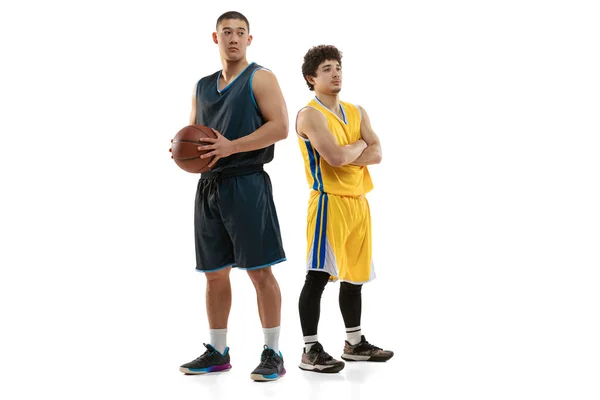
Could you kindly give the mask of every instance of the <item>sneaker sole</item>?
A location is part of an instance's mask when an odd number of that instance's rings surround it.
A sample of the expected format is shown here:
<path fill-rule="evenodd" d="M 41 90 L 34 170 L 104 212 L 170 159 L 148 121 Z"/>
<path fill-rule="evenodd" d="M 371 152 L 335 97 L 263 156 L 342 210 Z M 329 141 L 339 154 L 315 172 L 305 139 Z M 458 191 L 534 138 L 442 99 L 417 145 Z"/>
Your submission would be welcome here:
<path fill-rule="evenodd" d="M 340 371 L 344 369 L 345 365 L 344 363 L 341 363 L 330 366 L 314 365 L 307 364 L 303 363 L 300 363 L 299 368 L 306 371 L 322 373 L 335 373 Z"/>
<path fill-rule="evenodd" d="M 180 366 L 180 371 L 185 374 L 188 375 L 198 375 L 219 372 L 224 372 L 228 371 L 232 368 L 231 364 L 225 364 L 227 365 L 218 366 L 214 366 L 202 369 L 192 369 L 181 367 Z"/>
<path fill-rule="evenodd" d="M 262 382 L 269 381 L 273 381 L 278 379 L 284 376 L 286 372 L 285 368 L 281 374 L 264 375 L 260 374 L 251 374 L 250 377 L 252 380 Z"/>
<path fill-rule="evenodd" d="M 359 361 L 380 362 L 384 362 L 392 358 L 393 354 L 388 357 L 386 356 L 369 356 L 357 355 L 343 354 L 342 353 L 341 358 L 346 361 Z"/>

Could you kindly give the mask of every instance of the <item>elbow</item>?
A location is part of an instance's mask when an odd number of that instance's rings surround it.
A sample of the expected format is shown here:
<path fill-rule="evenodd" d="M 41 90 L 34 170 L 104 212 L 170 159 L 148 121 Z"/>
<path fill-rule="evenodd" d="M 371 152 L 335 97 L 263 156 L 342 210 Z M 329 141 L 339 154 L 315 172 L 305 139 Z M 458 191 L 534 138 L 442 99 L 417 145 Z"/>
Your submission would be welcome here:
<path fill-rule="evenodd" d="M 382 155 L 381 146 L 378 144 L 372 147 L 372 154 L 371 152 L 372 158 L 370 164 L 380 164 L 382 160 Z"/>
<path fill-rule="evenodd" d="M 381 152 L 378 152 L 375 156 L 373 162 L 373 164 L 380 164 L 382 160 L 382 157 Z"/>
<path fill-rule="evenodd" d="M 280 140 L 287 138 L 287 136 L 290 130 L 290 124 L 286 118 L 285 120 L 281 122 L 281 126 L 279 128 L 279 137 L 281 138 Z"/>
<path fill-rule="evenodd" d="M 277 139 L 279 140 L 283 140 L 287 138 L 288 137 L 289 129 L 289 123 L 286 121 L 281 123 L 277 130 Z"/>

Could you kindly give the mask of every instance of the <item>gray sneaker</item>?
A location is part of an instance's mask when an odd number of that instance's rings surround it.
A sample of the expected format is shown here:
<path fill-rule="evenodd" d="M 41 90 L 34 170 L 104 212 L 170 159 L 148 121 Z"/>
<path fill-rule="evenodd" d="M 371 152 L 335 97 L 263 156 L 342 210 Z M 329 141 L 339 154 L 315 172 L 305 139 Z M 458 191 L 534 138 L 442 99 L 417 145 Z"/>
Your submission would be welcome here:
<path fill-rule="evenodd" d="M 363 361 L 384 362 L 393 357 L 394 353 L 388 350 L 384 350 L 367 342 L 363 334 L 361 337 L 361 342 L 355 345 L 351 345 L 348 341 L 345 341 L 344 351 L 341 357 L 343 360 L 350 361 Z"/>
<path fill-rule="evenodd" d="M 276 380 L 285 375 L 286 371 L 284 367 L 284 361 L 281 352 L 276 353 L 273 349 L 268 348 L 268 346 L 264 345 L 264 349 L 261 355 L 261 361 L 257 368 L 251 373 L 251 378 L 255 381 L 269 381 Z"/>
<path fill-rule="evenodd" d="M 206 351 L 200 356 L 194 360 L 181 366 L 179 370 L 185 374 L 203 374 L 228 370 L 232 367 L 230 363 L 229 347 L 226 348 L 223 354 L 219 353 L 211 344 L 204 344 Z"/>
<path fill-rule="evenodd" d="M 303 370 L 324 373 L 333 373 L 341 371 L 346 364 L 342 361 L 336 360 L 327 353 L 319 342 L 313 344 L 309 352 L 303 351 L 302 359 L 299 368 Z"/>

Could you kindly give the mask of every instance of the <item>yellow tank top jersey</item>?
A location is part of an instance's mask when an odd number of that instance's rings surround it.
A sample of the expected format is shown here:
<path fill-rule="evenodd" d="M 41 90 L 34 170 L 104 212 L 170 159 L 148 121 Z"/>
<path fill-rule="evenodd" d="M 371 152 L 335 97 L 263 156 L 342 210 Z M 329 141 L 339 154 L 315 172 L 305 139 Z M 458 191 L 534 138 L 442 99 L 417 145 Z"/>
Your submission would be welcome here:
<path fill-rule="evenodd" d="M 370 211 L 368 201 L 364 195 L 374 187 L 367 167 L 349 165 L 334 167 L 328 164 L 311 144 L 309 140 L 299 136 L 299 142 L 304 161 L 306 175 L 311 191 L 308 207 L 307 220 L 307 269 L 327 272 L 332 280 L 362 284 L 375 279 L 375 272 L 372 260 Z M 328 109 L 315 98 L 307 105 L 318 110 L 326 117 L 329 130 L 335 137 L 339 145 L 351 144 L 360 139 L 361 114 L 357 106 L 344 102 L 340 102 L 342 119 Z"/>
<path fill-rule="evenodd" d="M 309 185 L 313 190 L 343 196 L 358 196 L 366 194 L 374 187 L 368 170 L 366 166 L 345 165 L 341 167 L 334 167 L 328 164 L 311 144 L 309 140 L 298 136 L 301 152 L 304 160 L 306 177 Z M 335 137 L 339 145 L 347 145 L 353 143 L 361 138 L 360 132 L 361 114 L 357 106 L 350 103 L 339 101 L 344 120 L 340 119 L 316 98 L 309 102 L 307 106 L 312 107 L 320 111 L 326 118 L 329 130 Z"/>

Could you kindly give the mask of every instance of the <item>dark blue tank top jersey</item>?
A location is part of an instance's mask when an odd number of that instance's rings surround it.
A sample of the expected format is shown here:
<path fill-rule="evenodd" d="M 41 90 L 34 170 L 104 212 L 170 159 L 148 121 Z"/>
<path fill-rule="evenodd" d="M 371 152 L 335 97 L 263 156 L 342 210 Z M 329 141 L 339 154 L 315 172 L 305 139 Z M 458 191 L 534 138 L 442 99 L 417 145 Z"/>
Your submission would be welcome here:
<path fill-rule="evenodd" d="M 231 141 L 248 135 L 262 126 L 265 122 L 254 97 L 252 89 L 252 82 L 255 72 L 263 67 L 255 63 L 250 63 L 232 82 L 220 91 L 218 89 L 218 84 L 221 74 L 221 70 L 198 81 L 196 93 L 196 123 L 215 129 Z M 274 145 L 265 148 L 249 152 L 237 153 L 219 160 L 210 171 L 217 172 L 230 168 L 243 167 L 253 165 L 261 165 L 272 161 L 274 154 Z"/>
<path fill-rule="evenodd" d="M 195 206 L 195 219 L 196 269 L 202 272 L 211 272 L 232 266 L 248 270 L 266 267 L 286 260 L 273 198 L 270 177 L 261 167 L 272 160 L 274 155 L 274 145 L 258 150 L 239 153 L 220 159 L 210 171 L 202 173 L 198 183 Z M 197 84 L 196 99 L 196 123 L 215 129 L 231 141 L 251 134 L 265 123 L 252 92 L 252 83 L 254 75 L 262 66 L 252 62 L 227 86 L 219 92 L 218 87 L 221 71 L 201 79 Z"/>

